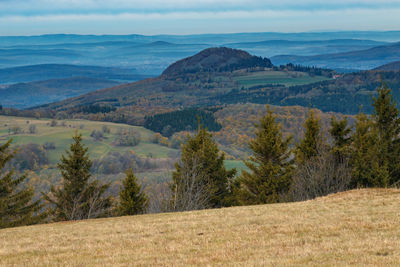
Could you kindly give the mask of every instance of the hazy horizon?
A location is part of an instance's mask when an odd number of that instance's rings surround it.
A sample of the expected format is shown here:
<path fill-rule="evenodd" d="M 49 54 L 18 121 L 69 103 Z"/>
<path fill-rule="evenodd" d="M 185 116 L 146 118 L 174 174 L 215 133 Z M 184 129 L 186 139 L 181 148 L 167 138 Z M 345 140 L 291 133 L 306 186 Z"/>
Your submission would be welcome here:
<path fill-rule="evenodd" d="M 203 34 L 210 33 L 277 32 L 295 33 L 300 32 L 357 31 L 388 31 L 399 30 L 400 1 L 390 0 L 376 1 L 368 0 L 340 0 L 333 3 L 325 1 L 307 0 L 301 2 L 293 0 L 283 0 L 278 2 L 270 0 L 263 1 L 257 0 L 195 0 L 191 1 L 177 0 L 150 0 L 146 2 L 135 0 L 115 0 L 111 1 L 99 0 L 61 0 L 57 1 L 47 0 L 0 0 L 0 23 L 7 26 L 0 28 L 0 36 L 19 36 L 63 33 L 70 34 L 121 35 L 131 34 L 152 35 L 166 34 L 171 35 Z"/>

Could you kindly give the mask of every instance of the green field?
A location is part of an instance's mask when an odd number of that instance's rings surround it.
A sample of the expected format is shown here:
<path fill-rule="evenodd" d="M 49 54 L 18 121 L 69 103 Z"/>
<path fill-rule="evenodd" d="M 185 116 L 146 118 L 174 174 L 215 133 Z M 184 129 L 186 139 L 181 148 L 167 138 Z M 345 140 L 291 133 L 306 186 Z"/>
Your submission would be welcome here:
<path fill-rule="evenodd" d="M 231 169 L 236 168 L 237 170 L 237 175 L 240 175 L 242 170 L 248 170 L 248 169 L 244 162 L 240 160 L 225 160 L 225 165 L 227 169 Z"/>
<path fill-rule="evenodd" d="M 72 142 L 72 137 L 76 131 L 82 133 L 84 142 L 88 147 L 91 159 L 100 159 L 109 152 L 132 152 L 142 157 L 161 158 L 168 158 L 178 153 L 178 150 L 150 142 L 155 133 L 142 127 L 123 124 L 82 120 L 70 120 L 58 121 L 57 126 L 53 127 L 50 126 L 51 120 L 47 119 L 37 119 L 8 116 L 0 116 L 0 143 L 3 143 L 12 137 L 14 145 L 35 144 L 42 145 L 47 142 L 54 142 L 56 149 L 48 151 L 50 165 L 54 165 L 59 162 L 61 156 Z M 120 128 L 127 129 L 132 129 L 140 134 L 141 138 L 141 142 L 135 146 L 116 146 L 112 143 L 116 137 L 116 133 Z M 110 134 L 105 134 L 105 138 L 100 141 L 94 140 L 90 135 L 93 130 L 101 130 L 104 124 L 110 129 Z M 237 168 L 239 174 L 241 170 L 246 168 L 243 162 L 238 160 L 226 160 L 225 163 L 228 169 Z M 18 134 L 9 133 L 9 129 L 14 127 L 20 127 L 22 132 Z M 37 133 L 33 134 L 29 134 L 29 126 L 33 124 L 37 126 Z"/>
<path fill-rule="evenodd" d="M 329 79 L 326 77 L 320 76 L 316 76 L 312 77 L 305 73 L 301 72 L 296 72 L 274 71 L 264 71 L 262 72 L 258 72 L 247 74 L 243 76 L 234 77 L 235 80 L 240 83 L 240 85 L 246 88 L 250 87 L 255 86 L 270 84 L 282 84 L 286 86 L 302 85 L 321 81 Z"/>
<path fill-rule="evenodd" d="M 72 137 L 76 130 L 83 135 L 84 142 L 88 147 L 92 159 L 98 159 L 110 152 L 116 151 L 121 153 L 126 152 L 133 152 L 140 156 L 146 157 L 151 155 L 154 158 L 166 158 L 171 153 L 176 153 L 178 150 L 152 143 L 151 140 L 155 133 L 142 127 L 121 124 L 80 120 L 72 120 L 58 121 L 57 126 L 51 128 L 50 124 L 51 120 L 45 119 L 40 119 L 24 118 L 5 116 L 0 116 L 0 142 L 4 142 L 13 137 L 14 144 L 21 145 L 30 143 L 42 145 L 46 142 L 54 142 L 56 150 L 49 150 L 49 156 L 50 164 L 54 164 L 58 162 L 62 154 L 67 149 L 72 141 Z M 136 132 L 140 133 L 141 140 L 139 144 L 135 146 L 117 146 L 113 145 L 117 132 L 120 128 L 127 129 L 132 129 Z M 99 141 L 94 140 L 90 135 L 93 130 L 101 130 L 104 124 L 110 129 L 110 134 L 105 134 L 103 140 Z M 36 125 L 37 133 L 33 134 L 29 134 L 29 125 Z M 15 134 L 8 132 L 14 127 L 21 127 L 21 133 Z"/>

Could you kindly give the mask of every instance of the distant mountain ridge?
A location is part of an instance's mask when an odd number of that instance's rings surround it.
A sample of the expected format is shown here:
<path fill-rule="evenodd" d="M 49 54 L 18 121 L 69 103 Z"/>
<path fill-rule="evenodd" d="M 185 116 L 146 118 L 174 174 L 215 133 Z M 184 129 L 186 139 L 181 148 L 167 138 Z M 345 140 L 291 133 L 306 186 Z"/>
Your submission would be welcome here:
<path fill-rule="evenodd" d="M 38 65 L 33 65 L 0 69 L 0 84 L 5 83 L 27 82 L 43 80 L 76 77 L 86 77 L 106 79 L 134 81 L 149 77 L 147 76 L 138 74 L 135 69 L 128 69 L 109 67 L 93 66 L 62 64 L 40 64 Z"/>
<path fill-rule="evenodd" d="M 207 48 L 224 46 L 244 50 L 254 55 L 269 58 L 279 55 L 289 55 L 302 56 L 321 55 L 363 50 L 377 46 L 400 41 L 400 31 L 382 32 L 371 32 L 350 31 L 346 32 L 267 33 L 207 34 L 183 35 L 160 35 L 148 36 L 135 34 L 131 35 L 91 35 L 57 34 L 37 36 L 0 36 L 0 68 L 7 68 L 26 65 L 51 64 L 64 64 L 130 68 L 136 68 L 138 73 L 153 76 L 158 76 L 171 64 L 181 59 L 192 55 Z M 369 62 L 360 61 L 346 66 L 346 61 L 332 59 L 327 65 L 317 65 L 323 67 L 339 69 L 371 69 L 390 62 L 388 61 Z M 311 61 L 311 65 L 318 64 Z M 280 65 L 281 63 L 272 62 Z"/>
<path fill-rule="evenodd" d="M 270 59 L 275 64 L 285 64 L 290 63 L 311 66 L 335 68 L 351 68 L 363 70 L 372 69 L 387 63 L 400 60 L 400 42 L 392 44 L 374 47 L 364 50 L 354 51 L 342 53 L 324 54 L 320 55 L 308 56 L 285 55 L 275 56 Z"/>
<path fill-rule="evenodd" d="M 118 82 L 100 78 L 82 77 L 72 77 L 70 78 L 55 79 L 33 82 L 12 84 L 8 86 L 4 86 L 0 90 L 0 94 L 1 104 L 6 107 L 26 108 L 51 102 L 60 101 L 72 97 L 88 93 L 99 89 L 112 87 L 120 84 Z"/>

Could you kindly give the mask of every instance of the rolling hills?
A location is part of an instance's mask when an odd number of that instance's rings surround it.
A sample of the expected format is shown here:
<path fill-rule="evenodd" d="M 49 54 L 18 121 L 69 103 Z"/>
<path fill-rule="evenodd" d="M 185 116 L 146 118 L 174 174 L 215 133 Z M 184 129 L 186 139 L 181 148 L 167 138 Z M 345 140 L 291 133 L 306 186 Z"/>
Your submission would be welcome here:
<path fill-rule="evenodd" d="M 63 101 L 41 106 L 39 109 L 50 109 L 58 111 L 72 111 L 77 112 L 76 107 L 84 105 L 104 105 L 117 106 L 121 109 L 127 109 L 131 107 L 138 111 L 136 117 L 141 112 L 145 112 L 142 117 L 163 111 L 183 107 L 216 105 L 221 104 L 220 98 L 234 89 L 238 90 L 244 86 L 259 85 L 260 76 L 257 80 L 253 80 L 254 73 L 262 73 L 267 71 L 265 77 L 261 77 L 262 83 L 280 85 L 283 79 L 290 79 L 292 85 L 301 84 L 330 79 L 332 72 L 328 70 L 319 70 L 304 68 L 305 71 L 293 69 L 274 69 L 269 60 L 250 55 L 244 51 L 222 47 L 207 49 L 193 56 L 177 62 L 168 67 L 161 76 L 94 92 Z M 251 76 L 252 82 L 245 81 L 247 76 Z M 272 73 L 278 74 L 278 76 L 268 76 Z"/>
<path fill-rule="evenodd" d="M 328 69 L 311 68 L 290 64 L 277 67 L 272 65 L 268 59 L 253 56 L 241 50 L 220 47 L 203 50 L 195 55 L 176 62 L 166 69 L 161 76 L 93 92 L 63 101 L 41 106 L 34 110 L 57 112 L 62 111 L 89 119 L 96 116 L 80 112 L 79 107 L 85 105 L 98 105 L 114 107 L 116 110 L 103 115 L 108 120 L 138 125 L 143 125 L 145 116 L 163 113 L 182 108 L 215 106 L 240 103 L 270 104 L 284 106 L 300 105 L 306 107 L 314 107 L 326 112 L 338 112 L 348 114 L 357 114 L 362 104 L 364 112 L 370 113 L 371 97 L 384 80 L 392 89 L 396 99 L 400 100 L 400 79 L 398 72 L 384 71 L 368 71 L 339 75 Z"/>
<path fill-rule="evenodd" d="M 397 265 L 400 260 L 400 234 L 398 208 L 400 201 L 400 191 L 393 189 L 365 189 L 344 192 L 304 202 L 227 208 L 179 213 L 168 213 L 59 223 L 4 229 L 0 230 L 0 265 L 84 265 L 84 266 L 107 265 L 119 266 L 134 265 L 231 265 L 279 265 L 292 266 L 303 265 L 316 266 L 327 265 L 380 266 Z"/>

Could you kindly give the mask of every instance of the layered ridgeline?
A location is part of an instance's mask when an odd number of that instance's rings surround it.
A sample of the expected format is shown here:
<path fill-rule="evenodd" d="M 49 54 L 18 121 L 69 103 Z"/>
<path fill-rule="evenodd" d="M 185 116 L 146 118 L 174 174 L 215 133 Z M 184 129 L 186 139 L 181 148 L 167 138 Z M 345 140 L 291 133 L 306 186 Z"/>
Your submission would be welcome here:
<path fill-rule="evenodd" d="M 399 100 L 400 76 L 397 71 L 386 71 L 376 70 L 340 75 L 330 70 L 311 67 L 304 67 L 291 64 L 274 66 L 269 59 L 253 56 L 244 51 L 222 47 L 206 49 L 195 55 L 176 62 L 166 69 L 161 76 L 98 91 L 39 107 L 34 110 L 39 111 L 51 116 L 59 112 L 64 112 L 82 118 L 120 122 L 139 125 L 144 125 L 147 116 L 195 107 L 219 106 L 228 104 L 247 103 L 281 105 L 300 105 L 306 107 L 314 107 L 326 112 L 337 112 L 351 114 L 357 113 L 362 105 L 364 112 L 370 112 L 371 95 L 375 94 L 375 89 L 384 81 L 392 88 L 395 98 Z M 87 112 L 93 106 L 105 106 L 111 112 Z M 83 106 L 89 107 L 82 110 Z"/>
<path fill-rule="evenodd" d="M 333 51 L 323 54 L 305 56 L 301 55 L 282 55 L 271 57 L 273 64 L 282 64 L 291 63 L 305 65 L 309 66 L 328 67 L 336 69 L 354 69 L 361 70 L 372 69 L 391 62 L 400 60 L 400 42 L 383 45 L 366 49 L 344 52 L 336 53 Z"/>
<path fill-rule="evenodd" d="M 10 85 L 3 85 L 0 91 L 1 104 L 6 107 L 25 108 L 39 105 L 51 102 L 60 101 L 72 97 L 105 88 L 111 87 L 120 84 L 119 82 L 107 79 L 87 77 L 73 77 L 69 78 L 63 78 L 38 81 L 12 84 Z"/>
<path fill-rule="evenodd" d="M 144 75 L 138 74 L 137 70 L 130 68 L 105 67 L 97 66 L 71 65 L 65 64 L 42 64 L 38 65 L 32 65 L 0 69 L 0 102 L 4 107 L 19 108 L 26 108 L 43 104 L 59 101 L 101 89 L 115 86 L 121 83 L 132 82 L 149 77 Z"/>

